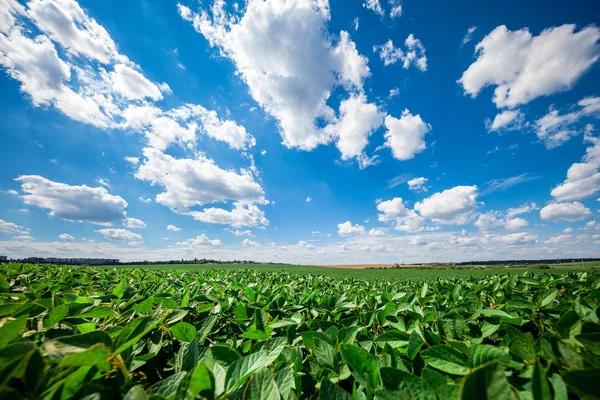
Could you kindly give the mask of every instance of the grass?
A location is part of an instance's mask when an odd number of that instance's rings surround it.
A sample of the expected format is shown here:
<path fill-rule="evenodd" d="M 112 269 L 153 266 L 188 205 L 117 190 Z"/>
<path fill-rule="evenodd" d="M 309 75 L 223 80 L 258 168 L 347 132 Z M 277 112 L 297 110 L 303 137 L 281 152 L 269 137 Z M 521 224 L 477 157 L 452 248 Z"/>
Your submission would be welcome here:
<path fill-rule="evenodd" d="M 526 271 L 531 271 L 535 274 L 544 273 L 561 274 L 576 271 L 581 272 L 594 270 L 600 263 L 596 262 L 584 263 L 583 267 L 579 264 L 558 264 L 550 269 L 535 269 L 524 267 L 508 268 L 484 267 L 459 267 L 445 269 L 426 267 L 413 267 L 402 269 L 358 269 L 336 268 L 317 266 L 291 265 L 265 264 L 162 264 L 143 266 L 137 265 L 131 266 L 125 265 L 120 268 L 143 268 L 157 270 L 202 271 L 208 271 L 221 270 L 225 271 L 246 270 L 254 270 L 264 272 L 286 272 L 304 274 L 321 275 L 341 278 L 401 280 L 434 280 L 438 278 L 463 278 L 492 275 L 513 274 L 520 274 Z"/>

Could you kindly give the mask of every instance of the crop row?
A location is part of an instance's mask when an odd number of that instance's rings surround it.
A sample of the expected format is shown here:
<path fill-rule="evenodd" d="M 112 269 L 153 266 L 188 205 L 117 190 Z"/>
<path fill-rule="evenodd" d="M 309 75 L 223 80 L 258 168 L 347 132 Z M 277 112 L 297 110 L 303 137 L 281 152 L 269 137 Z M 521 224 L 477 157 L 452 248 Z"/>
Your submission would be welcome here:
<path fill-rule="evenodd" d="M 508 274 L 462 279 L 368 281 L 286 273 L 266 273 L 249 270 L 188 272 L 19 264 L 0 265 L 0 398 L 177 399 L 209 398 L 280 399 L 312 398 L 335 399 L 537 399 L 600 398 L 600 275 L 596 271 L 555 275 Z"/>

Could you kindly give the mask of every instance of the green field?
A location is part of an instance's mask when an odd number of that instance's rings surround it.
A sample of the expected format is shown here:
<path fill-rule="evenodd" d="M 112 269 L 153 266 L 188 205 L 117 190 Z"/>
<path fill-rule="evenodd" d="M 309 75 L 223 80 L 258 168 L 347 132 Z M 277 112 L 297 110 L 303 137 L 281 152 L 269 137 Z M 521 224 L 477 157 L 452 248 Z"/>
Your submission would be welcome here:
<path fill-rule="evenodd" d="M 12 263 L 0 265 L 0 398 L 87 399 L 348 399 L 590 399 L 600 397 L 600 270 L 591 268 L 553 269 L 434 269 L 354 270 L 299 266 L 253 265 L 157 265 L 152 268 L 55 266 Z"/>

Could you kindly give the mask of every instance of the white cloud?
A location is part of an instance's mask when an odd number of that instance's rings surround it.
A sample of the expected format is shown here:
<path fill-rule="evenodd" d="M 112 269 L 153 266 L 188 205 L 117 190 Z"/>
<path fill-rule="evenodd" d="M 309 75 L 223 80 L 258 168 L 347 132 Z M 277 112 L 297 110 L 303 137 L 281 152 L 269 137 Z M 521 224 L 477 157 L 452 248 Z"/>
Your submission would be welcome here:
<path fill-rule="evenodd" d="M 420 202 L 416 203 L 414 209 L 419 212 L 421 216 L 441 224 L 462 225 L 471 221 L 474 217 L 474 213 L 478 205 L 477 198 L 477 186 L 456 186 L 456 187 L 436 193 Z"/>
<path fill-rule="evenodd" d="M 577 129 L 574 125 L 578 123 L 582 119 L 586 117 L 600 117 L 600 97 L 588 97 L 579 101 L 575 110 L 565 114 L 560 114 L 558 110 L 551 108 L 547 114 L 535 121 L 536 134 L 539 139 L 544 142 L 545 146 L 550 149 L 560 146 L 574 136 L 580 133 L 581 129 Z M 591 125 L 584 127 L 584 131 L 591 129 Z"/>
<path fill-rule="evenodd" d="M 528 245 L 532 244 L 537 243 L 538 239 L 538 235 L 534 235 L 524 232 L 519 232 L 497 237 L 495 241 L 508 245 Z"/>
<path fill-rule="evenodd" d="M 251 240 L 247 238 L 241 242 L 242 246 L 247 247 L 261 247 L 260 243 Z"/>
<path fill-rule="evenodd" d="M 557 92 L 569 90 L 577 81 L 598 59 L 599 50 L 597 43 L 600 38 L 600 30 L 592 25 L 575 33 L 576 26 L 571 24 L 547 29 L 534 37 L 527 28 L 516 31 L 509 31 L 506 26 L 499 26 L 484 38 L 475 48 L 477 59 L 463 74 L 459 81 L 466 93 L 475 98 L 485 86 L 496 86 L 493 100 L 497 107 L 507 107 L 512 108 L 541 96 L 547 96 Z"/>
<path fill-rule="evenodd" d="M 410 190 L 417 192 L 426 192 L 429 188 L 426 186 L 428 179 L 424 177 L 417 177 L 407 181 L 408 186 Z"/>
<path fill-rule="evenodd" d="M 388 96 L 390 99 L 399 95 L 400 91 L 401 90 L 397 87 L 395 88 L 390 89 Z"/>
<path fill-rule="evenodd" d="M 126 161 L 133 165 L 134 166 L 138 164 L 139 162 L 139 157 L 126 156 L 125 158 L 124 156 L 125 161 Z"/>
<path fill-rule="evenodd" d="M 563 233 L 572 233 L 574 231 L 572 227 L 567 227 L 569 228 L 565 228 L 563 231 Z"/>
<path fill-rule="evenodd" d="M 381 5 L 379 0 L 365 0 L 364 4 L 363 2 L 363 7 L 364 7 L 383 17 L 384 15 L 384 11 Z"/>
<path fill-rule="evenodd" d="M 262 212 L 251 203 L 267 204 L 262 187 L 257 183 L 249 170 L 242 169 L 239 173 L 234 170 L 225 170 L 220 168 L 211 160 L 199 154 L 195 159 L 184 158 L 177 159 L 154 148 L 144 148 L 144 159 L 135 174 L 136 179 L 148 181 L 163 188 L 163 192 L 157 195 L 155 201 L 160 204 L 166 206 L 179 213 L 192 215 L 196 219 L 207 222 L 226 223 L 216 221 L 226 221 L 235 222 L 235 226 L 245 225 L 254 226 L 258 223 L 264 224 L 268 223 Z M 213 203 L 225 202 L 229 200 L 236 202 L 234 210 L 230 212 L 220 208 L 210 208 L 203 211 L 192 211 L 192 207 Z"/>
<path fill-rule="evenodd" d="M 178 227 L 171 224 L 167 226 L 167 230 L 175 232 L 177 232 L 181 231 L 181 228 Z"/>
<path fill-rule="evenodd" d="M 335 140 L 338 131 L 329 125 L 337 125 L 336 113 L 327 103 L 334 86 L 341 85 L 349 94 L 363 93 L 363 80 L 370 75 L 367 58 L 359 54 L 354 43 L 347 32 L 341 30 L 338 39 L 328 31 L 327 24 L 330 18 L 328 1 L 291 0 L 286 2 L 262 1 L 249 2 L 242 16 L 229 15 L 224 9 L 224 3 L 216 1 L 209 12 L 202 10 L 197 14 L 183 5 L 178 5 L 181 18 L 191 22 L 196 30 L 206 37 L 210 45 L 219 49 L 220 54 L 233 62 L 241 78 L 248 86 L 250 93 L 263 109 L 277 120 L 284 146 L 308 150 Z"/>
<path fill-rule="evenodd" d="M 335 124 L 329 125 L 326 129 L 337 133 L 338 139 L 335 146 L 340 150 L 342 160 L 346 160 L 356 157 L 360 163 L 366 157 L 363 152 L 368 143 L 368 137 L 382 124 L 384 115 L 375 104 L 367 103 L 366 96 L 362 94 L 343 100 L 340 104 L 340 117 Z"/>
<path fill-rule="evenodd" d="M 138 242 L 142 240 L 142 236 L 140 234 L 134 233 L 125 229 L 118 229 L 106 228 L 108 229 L 103 229 L 95 231 L 103 235 L 105 239 L 110 240 L 125 242 L 134 243 Z"/>
<path fill-rule="evenodd" d="M 493 121 L 490 123 L 489 118 L 486 122 L 486 126 L 489 132 L 493 131 L 506 130 L 508 131 L 520 129 L 523 125 L 524 118 L 524 114 L 518 110 L 504 110 L 496 115 Z"/>
<path fill-rule="evenodd" d="M 359 28 L 359 19 L 357 16 L 355 19 L 354 17 L 353 23 L 353 27 L 354 31 L 357 31 Z"/>
<path fill-rule="evenodd" d="M 29 234 L 29 229 L 19 225 L 0 219 L 0 233 L 12 233 L 25 234 Z"/>
<path fill-rule="evenodd" d="M 110 180 L 106 178 L 98 177 L 96 180 L 97 183 L 105 187 L 109 188 L 111 187 L 110 182 Z"/>
<path fill-rule="evenodd" d="M 511 187 L 524 182 L 535 180 L 541 178 L 538 176 L 530 176 L 526 173 L 517 176 L 492 180 L 485 183 L 486 187 L 482 194 L 483 195 L 489 194 L 499 190 L 503 191 Z"/>
<path fill-rule="evenodd" d="M 311 197 L 307 197 L 305 201 L 310 203 L 311 201 L 312 203 L 312 198 Z"/>
<path fill-rule="evenodd" d="M 393 222 L 395 225 L 395 229 L 409 232 L 420 231 L 424 229 L 424 223 L 423 218 L 414 211 L 407 208 L 401 198 L 393 198 L 392 200 L 382 201 L 377 204 L 377 209 L 380 213 L 378 216 L 378 220 L 382 222 Z"/>
<path fill-rule="evenodd" d="M 125 208 L 127 207 L 127 202 L 119 196 L 109 194 L 105 188 L 101 187 L 92 188 L 85 185 L 73 186 L 63 183 L 55 182 L 37 175 L 22 175 L 15 180 L 21 184 L 21 188 L 24 193 L 21 197 L 26 204 L 49 210 L 49 215 L 72 221 L 86 221 L 99 224 L 109 224 L 114 221 L 120 221 L 126 218 Z"/>
<path fill-rule="evenodd" d="M 255 205 L 250 205 L 237 202 L 233 202 L 233 209 L 229 210 L 213 207 L 205 209 L 201 211 L 191 211 L 187 213 L 197 220 L 210 223 L 230 225 L 237 228 L 245 226 L 252 227 L 260 225 L 268 225 L 269 221 L 265 216 L 264 212 Z"/>
<path fill-rule="evenodd" d="M 141 196 L 138 199 L 142 202 L 148 204 L 152 202 L 152 199 L 150 198 L 145 197 Z"/>
<path fill-rule="evenodd" d="M 511 230 L 517 230 L 525 227 L 528 226 L 528 222 L 525 219 L 517 217 L 519 218 L 513 218 L 508 220 L 505 225 L 506 229 Z"/>
<path fill-rule="evenodd" d="M 134 229 L 142 229 L 146 228 L 146 225 L 142 220 L 134 218 L 127 218 L 126 222 L 124 222 L 124 226 Z"/>
<path fill-rule="evenodd" d="M 531 212 L 535 210 L 538 210 L 540 208 L 535 204 L 537 203 L 527 203 L 515 208 L 509 208 L 506 213 L 506 216 L 509 218 L 515 217 L 515 216 Z"/>
<path fill-rule="evenodd" d="M 540 214 L 541 219 L 552 222 L 561 221 L 566 221 L 570 222 L 584 219 L 592 215 L 590 209 L 585 207 L 581 202 L 565 202 L 563 203 L 552 203 L 541 209 Z"/>
<path fill-rule="evenodd" d="M 371 236 L 385 236 L 385 232 L 379 229 L 372 228 L 368 233 Z"/>
<path fill-rule="evenodd" d="M 415 155 L 425 150 L 426 146 L 424 138 L 427 133 L 431 130 L 431 125 L 424 122 L 419 114 L 415 115 L 411 114 L 406 108 L 399 119 L 393 117 L 389 115 L 385 117 L 385 127 L 388 129 L 384 135 L 385 139 L 385 146 L 390 148 L 394 157 L 399 160 L 408 160 L 414 158 Z"/>
<path fill-rule="evenodd" d="M 251 230 L 244 230 L 236 229 L 235 231 L 230 229 L 225 229 L 230 232 L 236 236 L 242 236 L 246 235 L 252 237 L 254 236 Z"/>
<path fill-rule="evenodd" d="M 572 164 L 568 171 L 566 180 L 551 191 L 551 195 L 559 201 L 569 201 L 582 199 L 591 196 L 600 191 L 600 138 L 590 136 L 585 139 L 594 145 L 587 148 L 584 156 L 582 162 Z"/>
<path fill-rule="evenodd" d="M 139 72 L 129 66 L 121 64 L 117 64 L 112 72 L 109 73 L 111 83 L 114 90 L 126 98 L 132 100 L 142 100 L 146 98 L 149 98 L 155 101 L 162 99 L 162 94 L 158 86 L 151 82 Z"/>
<path fill-rule="evenodd" d="M 461 43 L 461 47 L 462 47 L 471 41 L 472 39 L 473 34 L 477 28 L 476 26 L 472 26 L 468 28 L 467 32 L 463 38 Z"/>
<path fill-rule="evenodd" d="M 221 246 L 222 242 L 217 239 L 209 239 L 205 234 L 201 234 L 194 238 L 189 239 L 182 242 L 175 243 L 180 246 L 184 246 L 192 248 L 197 247 L 208 247 Z"/>
<path fill-rule="evenodd" d="M 58 238 L 64 241 L 74 241 L 75 239 L 76 238 L 71 235 L 64 233 L 65 234 L 61 234 L 57 237 L 60 237 Z"/>
<path fill-rule="evenodd" d="M 401 0 L 388 0 L 388 2 L 390 6 L 390 18 L 394 19 L 402 16 L 402 10 L 403 12 L 402 5 L 400 1 Z"/>
<path fill-rule="evenodd" d="M 19 235 L 17 236 L 13 236 L 13 239 L 21 241 L 32 241 L 36 239 L 29 235 Z"/>
<path fill-rule="evenodd" d="M 415 38 L 413 34 L 410 34 L 405 41 L 406 49 L 396 48 L 391 39 L 382 45 L 377 45 L 373 47 L 373 52 L 378 53 L 380 58 L 384 62 L 384 66 L 392 65 L 401 60 L 404 69 L 408 69 L 412 65 L 424 72 L 427 70 L 427 58 L 425 53 L 425 49 L 420 40 Z"/>
<path fill-rule="evenodd" d="M 479 214 L 479 216 L 474 224 L 478 229 L 485 232 L 493 230 L 505 224 L 505 222 L 502 217 L 500 213 L 496 211 L 487 211 L 489 212 Z"/>
<path fill-rule="evenodd" d="M 573 236 L 568 234 L 564 235 L 560 235 L 554 236 L 550 238 L 543 243 L 547 244 L 562 244 L 571 242 L 573 240 Z"/>
<path fill-rule="evenodd" d="M 338 234 L 342 236 L 347 235 L 356 235 L 354 234 L 363 235 L 365 232 L 365 227 L 358 224 L 352 225 L 351 221 L 346 221 L 346 222 L 338 224 Z"/>

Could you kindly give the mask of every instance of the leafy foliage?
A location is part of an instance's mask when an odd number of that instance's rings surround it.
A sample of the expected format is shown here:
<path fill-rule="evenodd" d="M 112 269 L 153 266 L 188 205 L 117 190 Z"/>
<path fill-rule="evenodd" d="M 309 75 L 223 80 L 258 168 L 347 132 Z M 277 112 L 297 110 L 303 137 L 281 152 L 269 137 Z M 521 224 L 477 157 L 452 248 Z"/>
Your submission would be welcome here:
<path fill-rule="evenodd" d="M 0 394 L 1 398 L 87 399 L 287 399 L 308 398 L 335 399 L 558 399 L 599 397 L 600 361 L 600 274 L 595 271 L 553 274 L 513 273 L 461 278 L 363 280 L 333 276 L 242 270 L 180 271 L 13 264 L 1 265 L 0 306 Z"/>

